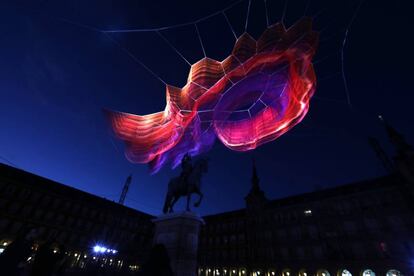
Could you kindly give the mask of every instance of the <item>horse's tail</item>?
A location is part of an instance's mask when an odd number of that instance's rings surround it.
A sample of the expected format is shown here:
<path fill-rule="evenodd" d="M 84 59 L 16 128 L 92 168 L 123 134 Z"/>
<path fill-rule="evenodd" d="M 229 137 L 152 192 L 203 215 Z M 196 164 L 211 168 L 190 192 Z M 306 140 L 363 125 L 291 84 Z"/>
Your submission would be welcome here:
<path fill-rule="evenodd" d="M 168 212 L 169 206 L 171 199 L 171 197 L 169 191 L 167 191 L 164 204 L 163 211 L 164 214 Z"/>

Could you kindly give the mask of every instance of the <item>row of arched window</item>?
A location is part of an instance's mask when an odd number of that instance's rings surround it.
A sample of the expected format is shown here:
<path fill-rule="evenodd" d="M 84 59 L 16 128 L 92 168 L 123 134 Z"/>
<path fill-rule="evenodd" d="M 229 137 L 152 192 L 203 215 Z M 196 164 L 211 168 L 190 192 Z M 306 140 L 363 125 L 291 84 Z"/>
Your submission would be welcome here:
<path fill-rule="evenodd" d="M 293 274 L 290 269 L 285 269 L 279 273 L 271 269 L 267 271 L 259 270 L 249 272 L 244 268 L 235 269 L 237 268 L 220 268 L 222 269 L 214 268 L 210 268 L 201 268 L 197 271 L 199 276 L 309 276 L 314 275 L 309 273 L 304 269 L 300 270 L 297 274 Z M 354 275 L 347 269 L 342 269 L 338 270 L 336 274 L 331 274 L 328 270 L 320 269 L 316 272 L 316 276 L 350 276 Z M 358 276 L 377 276 L 374 270 L 366 268 L 362 270 Z M 402 276 L 403 274 L 399 270 L 393 269 L 387 270 L 386 276 Z"/>

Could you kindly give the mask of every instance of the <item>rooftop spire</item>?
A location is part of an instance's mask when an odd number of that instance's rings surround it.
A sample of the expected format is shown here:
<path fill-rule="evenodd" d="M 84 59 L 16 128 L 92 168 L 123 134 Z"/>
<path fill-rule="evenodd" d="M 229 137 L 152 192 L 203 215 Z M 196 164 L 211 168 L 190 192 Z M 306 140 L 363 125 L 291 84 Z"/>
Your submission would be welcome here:
<path fill-rule="evenodd" d="M 252 176 L 251 180 L 252 182 L 252 191 L 260 191 L 260 187 L 259 186 L 260 180 L 257 173 L 256 163 L 254 158 L 253 157 Z"/>
<path fill-rule="evenodd" d="M 247 206 L 250 210 L 251 208 L 255 209 L 258 208 L 264 204 L 267 200 L 265 196 L 263 191 L 260 188 L 259 184 L 260 180 L 258 176 L 257 171 L 255 160 L 253 157 L 251 184 L 252 183 L 251 189 L 250 190 L 248 194 L 245 198 Z"/>

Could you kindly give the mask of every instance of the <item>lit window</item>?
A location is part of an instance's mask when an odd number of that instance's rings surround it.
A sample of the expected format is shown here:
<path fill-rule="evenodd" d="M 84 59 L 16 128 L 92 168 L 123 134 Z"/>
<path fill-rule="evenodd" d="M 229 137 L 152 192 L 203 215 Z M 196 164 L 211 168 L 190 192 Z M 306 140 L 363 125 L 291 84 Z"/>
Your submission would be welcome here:
<path fill-rule="evenodd" d="M 290 276 L 290 271 L 289 270 L 285 270 L 282 272 L 282 276 Z"/>
<path fill-rule="evenodd" d="M 352 276 L 352 275 L 348 270 L 344 269 L 340 272 L 341 273 L 338 275 L 342 276 Z"/>
<path fill-rule="evenodd" d="M 393 269 L 391 270 L 389 270 L 386 274 L 386 276 L 400 276 L 402 275 L 400 271 Z"/>
<path fill-rule="evenodd" d="M 307 216 L 311 216 L 312 214 L 312 210 L 308 209 L 304 211 L 304 214 Z"/>
<path fill-rule="evenodd" d="M 330 273 L 326 270 L 322 269 L 317 272 L 317 276 L 330 276 Z"/>
<path fill-rule="evenodd" d="M 375 272 L 374 273 L 371 269 L 367 269 L 363 271 L 362 276 L 374 276 L 376 275 Z"/>

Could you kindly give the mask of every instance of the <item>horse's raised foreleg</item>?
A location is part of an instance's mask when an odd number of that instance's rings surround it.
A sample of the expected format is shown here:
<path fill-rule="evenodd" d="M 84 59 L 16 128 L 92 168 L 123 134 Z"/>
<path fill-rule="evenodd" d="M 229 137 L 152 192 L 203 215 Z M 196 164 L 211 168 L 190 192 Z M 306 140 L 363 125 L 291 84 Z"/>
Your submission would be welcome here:
<path fill-rule="evenodd" d="M 169 212 L 169 211 L 171 207 L 171 197 L 169 193 L 167 193 L 166 196 L 164 204 L 163 211 L 164 214 Z"/>
<path fill-rule="evenodd" d="M 199 207 L 199 206 L 201 203 L 203 196 L 203 195 L 200 191 L 196 191 L 198 192 L 194 192 L 199 195 L 199 200 L 196 202 L 194 204 L 195 207 Z"/>
<path fill-rule="evenodd" d="M 187 198 L 187 205 L 186 209 L 189 213 L 191 211 L 189 205 L 191 197 L 191 193 L 188 193 Z"/>
<path fill-rule="evenodd" d="M 179 196 L 174 196 L 172 201 L 170 205 L 170 208 L 169 213 L 175 212 L 173 210 L 173 207 L 178 200 L 179 198 Z"/>

